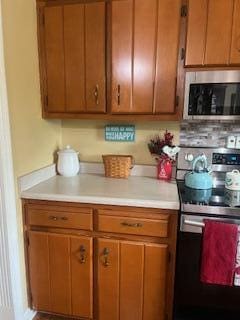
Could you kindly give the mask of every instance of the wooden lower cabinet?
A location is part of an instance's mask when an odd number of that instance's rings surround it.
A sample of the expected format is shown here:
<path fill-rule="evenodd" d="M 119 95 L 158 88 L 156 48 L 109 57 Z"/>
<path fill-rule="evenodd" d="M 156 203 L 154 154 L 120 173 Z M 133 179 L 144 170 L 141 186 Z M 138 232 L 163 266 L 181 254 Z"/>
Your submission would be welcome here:
<path fill-rule="evenodd" d="M 165 294 L 166 290 L 168 246 L 164 244 L 163 245 L 144 243 L 140 243 L 129 241 L 98 239 L 98 304 L 99 320 L 160 320 L 165 319 L 165 303 L 166 299 Z"/>
<path fill-rule="evenodd" d="M 76 319 L 109 320 L 160 320 L 171 319 L 172 313 L 173 288 L 177 222 L 177 212 L 168 210 L 132 208 L 111 206 L 70 204 L 57 202 L 25 200 L 24 209 L 25 217 L 26 253 L 28 274 L 29 300 L 30 307 L 35 310 L 51 314 L 61 315 Z M 81 218 L 86 220 L 86 214 L 91 223 L 81 224 Z M 75 219 L 78 222 L 74 230 L 74 223 Z M 80 229 L 78 225 L 83 225 L 85 229 Z M 79 220 L 75 218 L 79 213 Z"/>
<path fill-rule="evenodd" d="M 92 289 L 93 285 L 92 280 L 92 238 L 81 236 L 71 236 L 59 234 L 52 234 L 47 232 L 29 231 L 29 272 L 32 300 L 32 307 L 37 310 L 60 314 L 78 316 L 88 318 L 92 318 Z"/>

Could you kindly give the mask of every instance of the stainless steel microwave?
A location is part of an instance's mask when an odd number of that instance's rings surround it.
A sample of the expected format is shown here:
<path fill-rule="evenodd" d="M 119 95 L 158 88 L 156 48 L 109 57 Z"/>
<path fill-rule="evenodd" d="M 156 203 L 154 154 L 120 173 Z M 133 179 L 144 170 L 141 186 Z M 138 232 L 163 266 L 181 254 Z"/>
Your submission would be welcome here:
<path fill-rule="evenodd" d="M 226 71 L 208 71 L 186 72 L 184 104 L 184 111 L 183 118 L 190 120 L 236 120 L 240 119 L 240 71 L 232 70 Z"/>

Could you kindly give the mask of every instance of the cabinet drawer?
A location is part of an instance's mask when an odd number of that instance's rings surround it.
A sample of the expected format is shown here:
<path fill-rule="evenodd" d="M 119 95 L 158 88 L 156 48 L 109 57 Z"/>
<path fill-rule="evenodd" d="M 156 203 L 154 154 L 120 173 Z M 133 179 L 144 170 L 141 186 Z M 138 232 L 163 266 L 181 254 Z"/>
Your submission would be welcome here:
<path fill-rule="evenodd" d="M 99 214 L 98 219 L 98 231 L 125 234 L 142 235 L 158 237 L 168 237 L 168 232 L 169 216 L 166 215 L 166 219 L 161 220 L 140 218 L 127 217 L 104 215 Z"/>
<path fill-rule="evenodd" d="M 83 229 L 86 230 L 93 230 L 93 226 L 92 209 L 84 208 L 83 209 L 77 208 L 76 212 L 70 211 L 62 211 L 43 209 L 40 210 L 36 209 L 28 209 L 28 221 L 29 225 L 36 226 L 56 227 L 59 228 Z"/>

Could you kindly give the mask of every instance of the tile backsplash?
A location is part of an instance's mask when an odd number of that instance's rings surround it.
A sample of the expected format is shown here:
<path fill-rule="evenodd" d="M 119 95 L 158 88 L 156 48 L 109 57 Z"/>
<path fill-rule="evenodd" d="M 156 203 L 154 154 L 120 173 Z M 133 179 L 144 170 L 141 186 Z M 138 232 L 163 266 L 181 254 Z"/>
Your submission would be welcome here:
<path fill-rule="evenodd" d="M 192 146 L 215 147 L 226 147 L 227 142 L 227 138 L 230 134 L 235 136 L 240 135 L 240 122 L 218 122 L 200 121 L 202 122 L 196 121 L 183 121 L 180 126 L 180 145 Z"/>

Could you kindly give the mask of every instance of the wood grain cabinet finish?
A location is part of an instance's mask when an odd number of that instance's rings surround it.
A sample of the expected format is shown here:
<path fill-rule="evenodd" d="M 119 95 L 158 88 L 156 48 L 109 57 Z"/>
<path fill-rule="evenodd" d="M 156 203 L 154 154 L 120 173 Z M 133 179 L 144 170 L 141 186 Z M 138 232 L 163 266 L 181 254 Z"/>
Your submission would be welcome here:
<path fill-rule="evenodd" d="M 26 257 L 26 263 L 28 278 L 29 306 L 35 310 L 54 315 L 67 316 L 79 319 L 106 320 L 163 320 L 172 316 L 176 241 L 177 225 L 177 212 L 169 210 L 133 208 L 113 206 L 79 204 L 32 200 L 24 200 L 24 221 Z M 86 227 L 86 216 L 93 216 L 93 228 Z M 66 225 L 62 224 L 62 218 L 67 216 L 71 218 Z M 49 215 L 57 218 L 49 223 Z"/>
<path fill-rule="evenodd" d="M 228 66 L 240 64 L 240 34 L 239 13 L 240 7 L 239 0 L 198 0 L 200 1 L 188 0 L 188 21 L 185 66 Z"/>
<path fill-rule="evenodd" d="M 175 107 L 177 68 L 179 41 L 181 0 L 121 0 L 112 2 L 112 54 L 111 58 L 112 68 L 112 113 L 141 113 L 145 114 L 166 113 L 175 113 Z"/>
<path fill-rule="evenodd" d="M 106 110 L 106 82 L 105 59 L 105 24 L 106 6 L 104 1 L 102 2 L 80 3 L 59 5 L 49 4 L 39 8 L 39 41 L 40 57 L 41 61 L 40 65 L 43 101 L 45 110 L 47 112 L 69 113 L 73 112 L 86 113 L 104 113 Z"/>
<path fill-rule="evenodd" d="M 37 0 L 38 18 L 40 70 L 43 112 L 43 116 L 47 118 L 56 118 L 111 119 L 170 120 L 178 120 L 181 116 L 181 110 L 176 108 L 176 96 L 180 94 L 177 90 L 177 79 L 181 80 L 181 73 L 178 68 L 181 10 L 181 0 L 116 0 L 112 1 L 104 0 L 76 0 L 72 1 L 64 0 L 58 1 Z"/>
<path fill-rule="evenodd" d="M 165 315 L 166 288 L 167 270 L 168 246 L 164 244 L 163 245 L 114 240 L 98 239 L 98 300 L 99 320 L 165 320 Z"/>
<path fill-rule="evenodd" d="M 80 236 L 72 236 L 60 234 L 53 234 L 46 232 L 29 231 L 29 274 L 31 286 L 32 302 L 32 307 L 37 310 L 53 313 L 90 318 L 92 317 L 92 238 Z"/>

